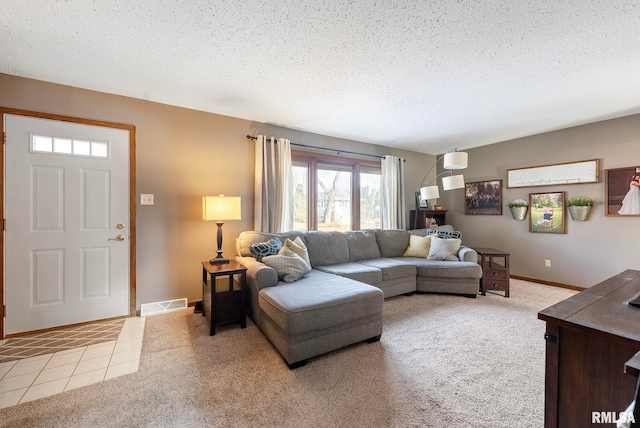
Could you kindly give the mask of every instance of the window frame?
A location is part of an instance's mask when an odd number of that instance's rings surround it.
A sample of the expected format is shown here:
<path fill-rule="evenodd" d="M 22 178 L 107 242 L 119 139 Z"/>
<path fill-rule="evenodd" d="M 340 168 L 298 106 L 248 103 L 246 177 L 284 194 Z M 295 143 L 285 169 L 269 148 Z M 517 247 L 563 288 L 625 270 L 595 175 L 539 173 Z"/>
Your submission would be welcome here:
<path fill-rule="evenodd" d="M 373 160 L 343 157 L 343 156 L 328 155 L 296 150 L 291 151 L 292 162 L 302 162 L 308 165 L 307 213 L 308 217 L 307 222 L 307 230 L 318 230 L 317 205 L 317 178 L 318 164 L 348 167 L 352 168 L 351 192 L 352 196 L 351 205 L 351 221 L 350 230 L 360 230 L 360 175 L 363 168 L 367 170 L 376 170 L 381 172 L 381 159 Z"/>

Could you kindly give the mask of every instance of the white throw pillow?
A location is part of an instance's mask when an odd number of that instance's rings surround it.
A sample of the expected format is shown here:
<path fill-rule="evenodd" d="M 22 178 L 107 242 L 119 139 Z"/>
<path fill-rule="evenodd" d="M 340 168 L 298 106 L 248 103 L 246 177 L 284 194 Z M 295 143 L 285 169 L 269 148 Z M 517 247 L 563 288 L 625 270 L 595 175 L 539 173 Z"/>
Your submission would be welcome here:
<path fill-rule="evenodd" d="M 461 239 L 444 239 L 436 236 L 432 236 L 430 249 L 427 259 L 432 260 L 437 260 L 458 261 L 459 259 L 457 255 L 461 245 Z"/>
<path fill-rule="evenodd" d="M 262 257 L 262 262 L 276 271 L 280 279 L 286 282 L 291 283 L 296 281 L 308 273 L 311 269 L 301 257 L 289 249 L 280 252 L 283 254 L 281 254 Z"/>
<path fill-rule="evenodd" d="M 432 236 L 425 236 L 425 237 L 414 235 L 410 235 L 409 245 L 403 255 L 405 257 L 418 257 L 425 258 L 429 255 L 430 249 L 431 240 Z"/>
<path fill-rule="evenodd" d="M 287 249 L 292 251 L 298 255 L 306 262 L 311 270 L 311 265 L 309 257 L 307 248 L 304 243 L 300 237 L 296 237 L 295 240 L 286 239 L 282 249 L 281 248 L 278 254 L 282 255 L 286 248 Z"/>

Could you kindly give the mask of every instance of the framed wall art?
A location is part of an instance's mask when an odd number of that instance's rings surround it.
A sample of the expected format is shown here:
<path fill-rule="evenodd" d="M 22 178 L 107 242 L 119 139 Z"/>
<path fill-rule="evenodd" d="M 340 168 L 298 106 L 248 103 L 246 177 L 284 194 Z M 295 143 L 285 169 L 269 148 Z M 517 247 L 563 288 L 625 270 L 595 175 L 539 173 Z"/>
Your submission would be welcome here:
<path fill-rule="evenodd" d="M 465 215 L 502 215 L 502 180 L 493 180 L 491 181 L 484 181 L 465 183 Z"/>
<path fill-rule="evenodd" d="M 640 166 L 633 166 L 624 168 L 608 169 L 605 172 L 605 216 L 640 216 Z"/>
<path fill-rule="evenodd" d="M 421 192 L 417 191 L 415 193 L 416 209 L 420 210 L 424 210 L 428 209 L 428 202 L 420 197 L 420 193 Z"/>
<path fill-rule="evenodd" d="M 565 204 L 565 192 L 551 192 L 547 193 L 530 193 L 529 196 L 530 221 L 529 226 L 529 231 L 536 233 L 551 233 L 562 234 L 566 233 Z"/>
<path fill-rule="evenodd" d="M 507 188 L 559 185 L 574 184 L 599 183 L 599 159 L 589 160 L 523 168 L 511 169 L 507 170 Z"/>

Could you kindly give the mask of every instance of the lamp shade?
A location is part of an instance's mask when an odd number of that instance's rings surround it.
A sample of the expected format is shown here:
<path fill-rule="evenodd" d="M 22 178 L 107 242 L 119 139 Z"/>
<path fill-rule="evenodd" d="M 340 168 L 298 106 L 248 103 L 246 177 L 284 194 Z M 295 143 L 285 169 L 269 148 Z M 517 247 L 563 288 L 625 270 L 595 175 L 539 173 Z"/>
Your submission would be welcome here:
<path fill-rule="evenodd" d="M 426 200 L 430 200 L 439 198 L 439 190 L 437 186 L 426 186 L 428 187 L 424 187 L 420 188 L 420 193 L 421 199 Z"/>
<path fill-rule="evenodd" d="M 218 195 L 220 196 L 204 196 L 202 199 L 202 212 L 204 220 L 212 220 L 216 221 L 229 220 L 241 220 L 241 197 Z"/>
<path fill-rule="evenodd" d="M 462 169 L 467 168 L 468 164 L 468 153 L 464 152 L 453 151 L 445 154 L 443 163 L 444 169 Z"/>
<path fill-rule="evenodd" d="M 463 188 L 465 187 L 465 183 L 463 175 L 454 175 L 443 177 L 442 180 L 443 190 L 447 191 L 450 190 Z"/>

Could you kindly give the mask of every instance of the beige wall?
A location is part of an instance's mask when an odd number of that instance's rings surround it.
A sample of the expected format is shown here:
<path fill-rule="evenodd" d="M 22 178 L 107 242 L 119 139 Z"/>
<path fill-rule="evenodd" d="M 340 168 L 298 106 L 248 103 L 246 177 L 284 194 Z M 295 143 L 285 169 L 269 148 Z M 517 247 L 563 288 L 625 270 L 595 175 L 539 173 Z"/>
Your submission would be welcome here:
<path fill-rule="evenodd" d="M 0 74 L 0 106 L 93 119 L 133 124 L 137 129 L 137 193 L 154 193 L 155 206 L 138 206 L 137 231 L 137 304 L 182 297 L 197 301 L 200 295 L 200 262 L 214 255 L 216 225 L 200 220 L 200 197 L 207 194 L 241 195 L 243 203 L 243 220 L 224 224 L 224 255 L 234 255 L 234 238 L 243 230 L 251 229 L 253 224 L 253 145 L 244 136 L 259 133 L 287 138 L 298 143 L 380 155 L 391 154 L 406 157 L 407 211 L 413 207 L 413 192 L 425 172 L 434 161 L 433 156 L 393 149 L 171 106 Z M 512 274 L 549 281 L 580 286 L 591 286 L 625 269 L 639 269 L 640 217 L 604 217 L 604 169 L 640 165 L 640 114 L 501 143 L 469 150 L 469 168 L 463 171 L 467 182 L 500 178 L 504 180 L 503 216 L 465 216 L 463 190 L 441 192 L 439 203 L 449 210 L 447 221 L 463 232 L 464 243 L 470 246 L 491 246 L 511 252 Z M 528 199 L 528 193 L 565 190 L 568 197 L 582 195 L 595 199 L 597 204 L 587 222 L 575 222 L 568 218 L 566 236 L 528 233 L 528 223 L 513 220 L 505 203 L 516 198 Z M 601 183 L 595 184 L 511 189 L 506 189 L 506 169 L 591 159 L 601 159 Z M 543 259 L 552 260 L 552 268 L 543 268 Z"/>
<path fill-rule="evenodd" d="M 472 246 L 494 247 L 511 253 L 511 274 L 588 288 L 626 269 L 640 269 L 640 217 L 605 217 L 605 194 L 604 169 L 640 166 L 640 115 L 634 115 L 491 145 L 469 150 L 469 168 L 463 171 L 466 182 L 503 179 L 503 216 L 464 215 L 464 195 L 462 190 L 446 192 L 439 202 L 450 210 L 447 220 L 462 231 L 465 244 Z M 587 222 L 574 222 L 567 213 L 567 234 L 551 234 L 529 233 L 527 221 L 514 221 L 506 203 L 517 198 L 528 200 L 529 193 L 565 191 L 568 198 L 575 196 L 588 196 L 595 200 L 595 205 Z M 601 183 L 574 185 L 506 189 L 506 174 L 508 169 L 584 160 L 599 159 Z M 543 259 L 550 259 L 552 267 L 545 269 Z"/>
<path fill-rule="evenodd" d="M 224 251 L 226 256 L 234 256 L 234 239 L 241 231 L 253 228 L 253 176 L 254 154 L 253 143 L 245 139 L 245 135 L 263 134 L 278 137 L 289 138 L 292 142 L 378 155 L 389 154 L 406 157 L 407 209 L 413 206 L 413 185 L 417 186 L 425 171 L 436 160 L 433 156 L 372 145 L 233 118 L 140 100 L 0 74 L 0 106 L 63 115 L 135 125 L 137 130 L 137 193 L 151 193 L 155 195 L 155 206 L 137 206 L 137 304 L 187 297 L 191 301 L 200 299 L 201 262 L 215 255 L 216 224 L 201 220 L 201 196 L 223 194 L 242 197 L 242 220 L 224 224 Z"/>

